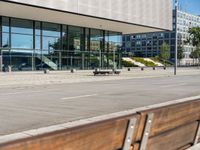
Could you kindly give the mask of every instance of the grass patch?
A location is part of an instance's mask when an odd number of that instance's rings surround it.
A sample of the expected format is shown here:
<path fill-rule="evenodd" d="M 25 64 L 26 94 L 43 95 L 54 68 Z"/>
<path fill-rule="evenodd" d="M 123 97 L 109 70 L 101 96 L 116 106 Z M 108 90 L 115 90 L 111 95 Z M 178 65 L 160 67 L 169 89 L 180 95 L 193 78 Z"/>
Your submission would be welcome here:
<path fill-rule="evenodd" d="M 158 66 L 154 63 L 149 61 L 144 60 L 143 58 L 137 57 L 132 57 L 132 59 L 143 64 L 148 67 L 155 67 Z"/>
<path fill-rule="evenodd" d="M 138 66 L 129 61 L 122 60 L 122 65 L 125 67 L 138 67 Z"/>
<path fill-rule="evenodd" d="M 153 57 L 149 58 L 156 62 L 158 62 L 164 65 L 165 63 L 167 67 L 173 66 L 173 63 L 171 63 L 168 61 L 164 62 L 164 60 L 162 60 L 158 57 Z"/>

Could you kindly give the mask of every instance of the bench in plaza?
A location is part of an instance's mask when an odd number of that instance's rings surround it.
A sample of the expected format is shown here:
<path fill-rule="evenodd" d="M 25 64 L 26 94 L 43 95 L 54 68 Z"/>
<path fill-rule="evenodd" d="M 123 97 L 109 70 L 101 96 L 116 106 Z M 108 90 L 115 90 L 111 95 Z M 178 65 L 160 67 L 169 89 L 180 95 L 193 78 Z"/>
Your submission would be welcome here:
<path fill-rule="evenodd" d="M 105 70 L 96 70 L 93 72 L 94 76 L 99 75 L 107 75 L 114 74 L 118 75 L 122 72 L 114 70 L 113 71 Z"/>

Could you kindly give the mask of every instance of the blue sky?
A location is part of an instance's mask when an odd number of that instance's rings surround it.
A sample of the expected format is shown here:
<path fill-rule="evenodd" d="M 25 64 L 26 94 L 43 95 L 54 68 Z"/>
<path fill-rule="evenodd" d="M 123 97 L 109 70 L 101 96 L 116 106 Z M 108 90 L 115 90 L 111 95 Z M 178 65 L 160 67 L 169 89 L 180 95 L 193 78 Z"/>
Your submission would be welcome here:
<path fill-rule="evenodd" d="M 200 15 L 200 0 L 179 0 L 179 2 L 181 5 L 182 10 L 193 14 L 196 15 Z"/>

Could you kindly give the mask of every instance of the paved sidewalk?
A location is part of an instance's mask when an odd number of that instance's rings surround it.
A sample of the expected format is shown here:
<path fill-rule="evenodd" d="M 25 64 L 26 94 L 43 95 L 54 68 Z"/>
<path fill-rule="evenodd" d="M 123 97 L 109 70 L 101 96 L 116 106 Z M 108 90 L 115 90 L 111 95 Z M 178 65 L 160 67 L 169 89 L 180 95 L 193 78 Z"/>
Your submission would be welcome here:
<path fill-rule="evenodd" d="M 86 71 L 78 71 L 74 73 L 70 73 L 70 71 L 52 71 L 48 74 L 44 74 L 43 72 L 22 72 L 4 73 L 0 73 L 0 88 L 11 87 L 13 88 L 18 87 L 41 85 L 61 84 L 72 83 L 93 82 L 98 81 L 119 80 L 126 79 L 141 78 L 154 77 L 173 76 L 173 68 L 170 68 L 166 70 L 161 69 L 161 68 L 154 70 L 151 68 L 147 68 L 146 67 L 144 71 L 142 71 L 139 68 L 133 69 L 129 72 L 128 71 L 124 69 L 118 77 L 118 75 L 100 76 L 93 76 L 93 72 L 92 70 Z M 178 69 L 178 76 L 187 75 L 195 75 L 200 74 L 200 69 L 194 68 L 182 68 Z"/>

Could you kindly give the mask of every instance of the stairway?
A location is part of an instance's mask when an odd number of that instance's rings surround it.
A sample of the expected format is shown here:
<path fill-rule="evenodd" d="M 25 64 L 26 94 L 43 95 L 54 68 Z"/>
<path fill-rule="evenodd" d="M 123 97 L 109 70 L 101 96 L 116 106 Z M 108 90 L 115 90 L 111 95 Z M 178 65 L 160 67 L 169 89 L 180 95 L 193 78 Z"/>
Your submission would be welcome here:
<path fill-rule="evenodd" d="M 52 69 L 54 70 L 58 70 L 58 68 L 57 64 L 56 64 L 51 60 L 47 57 L 46 56 L 38 57 L 40 56 L 36 57 L 41 60 L 43 61 L 41 62 L 43 62 L 47 65 Z"/>

